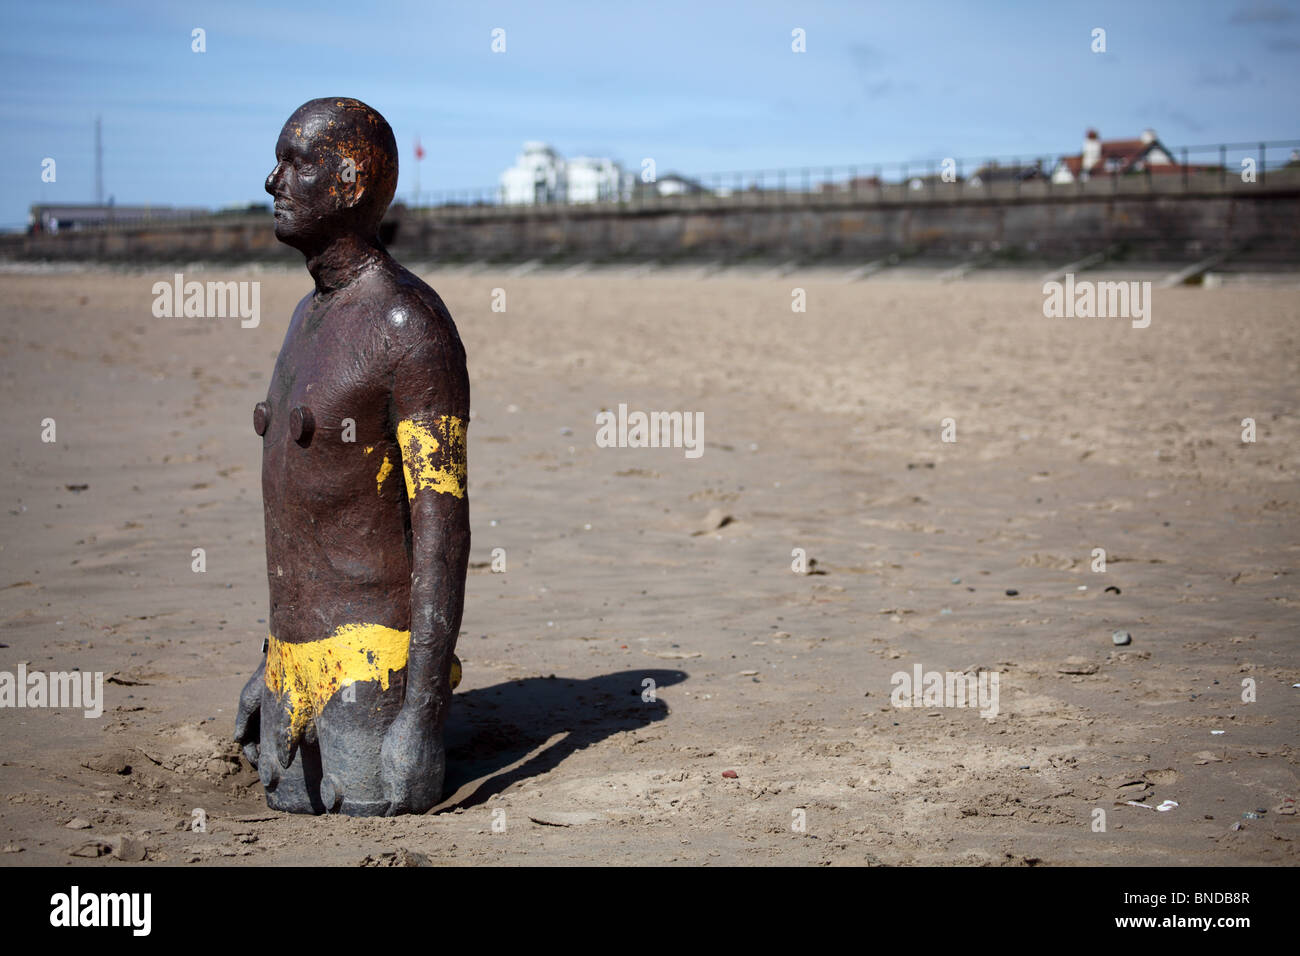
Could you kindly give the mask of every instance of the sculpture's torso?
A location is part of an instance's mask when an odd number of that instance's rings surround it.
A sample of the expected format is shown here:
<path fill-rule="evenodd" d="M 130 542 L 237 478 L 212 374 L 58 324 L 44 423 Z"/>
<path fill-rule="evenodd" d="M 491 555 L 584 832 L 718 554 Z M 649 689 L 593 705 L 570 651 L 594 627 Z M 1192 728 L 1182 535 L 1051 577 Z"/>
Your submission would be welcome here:
<path fill-rule="evenodd" d="M 290 644 L 319 639 L 345 623 L 368 620 L 403 629 L 409 624 L 409 559 L 406 542 L 409 520 L 384 373 L 392 360 L 379 323 L 354 301 L 321 301 L 310 295 L 295 310 L 266 398 L 271 413 L 264 443 L 262 476 L 270 602 L 270 633 Z M 306 447 L 290 435 L 290 415 L 295 406 L 310 409 L 315 426 Z M 355 422 L 355 441 L 345 441 L 346 418 Z M 384 461 L 390 463 L 382 481 L 378 480 Z"/>
<path fill-rule="evenodd" d="M 321 639 L 345 625 L 366 621 L 405 631 L 410 619 L 410 519 L 391 393 L 392 369 L 422 329 L 421 305 L 446 318 L 446 308 L 427 286 L 406 284 L 403 274 L 368 276 L 328 297 L 307 296 L 296 307 L 268 389 L 269 420 L 264 440 L 262 477 L 270 602 L 270 633 L 282 642 L 297 643 Z M 315 428 L 306 444 L 291 436 L 290 419 L 295 406 L 310 409 Z"/>

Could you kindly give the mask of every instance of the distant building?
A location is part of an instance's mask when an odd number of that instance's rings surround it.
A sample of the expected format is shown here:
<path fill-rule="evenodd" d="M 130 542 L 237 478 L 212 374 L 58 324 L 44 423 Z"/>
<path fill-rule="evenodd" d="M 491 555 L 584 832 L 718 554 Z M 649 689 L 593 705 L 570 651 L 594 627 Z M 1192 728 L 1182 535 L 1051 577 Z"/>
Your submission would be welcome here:
<path fill-rule="evenodd" d="M 543 204 L 564 202 L 566 198 L 567 175 L 565 161 L 554 149 L 542 142 L 531 141 L 524 144 L 523 152 L 517 156 L 515 165 L 505 170 L 500 177 L 500 198 L 504 204 Z"/>
<path fill-rule="evenodd" d="M 264 215 L 272 215 L 272 203 L 253 203 L 232 204 L 221 207 L 210 215 L 218 217 Z"/>
<path fill-rule="evenodd" d="M 860 192 L 870 190 L 875 190 L 882 185 L 881 180 L 872 174 L 871 176 L 856 176 L 843 181 L 825 181 L 818 184 L 817 191 L 823 193 L 850 192 Z"/>
<path fill-rule="evenodd" d="M 909 176 L 906 181 L 907 187 L 911 190 L 916 191 L 935 186 L 941 186 L 949 184 L 950 180 L 945 178 L 945 173 L 929 173 Z M 958 181 L 953 177 L 952 182 Z"/>
<path fill-rule="evenodd" d="M 686 194 L 694 194 L 707 192 L 706 188 L 698 182 L 676 173 L 671 173 L 657 179 L 654 185 L 661 196 L 666 196 Z"/>
<path fill-rule="evenodd" d="M 1146 171 L 1157 172 L 1181 169 L 1175 162 L 1170 151 L 1161 143 L 1153 130 L 1147 128 L 1138 139 L 1101 141 L 1096 130 L 1091 129 L 1087 131 L 1081 154 L 1062 158 L 1053 170 L 1052 183 L 1063 184 L 1084 181 L 1097 175 L 1122 175 L 1127 173 Z"/>
<path fill-rule="evenodd" d="M 615 201 L 625 198 L 631 187 L 631 178 L 618 163 L 608 158 L 576 157 L 567 161 L 567 196 L 569 202 L 576 203 Z"/>
<path fill-rule="evenodd" d="M 634 193 L 639 199 L 699 194 L 710 191 L 697 181 L 676 173 L 670 172 L 652 182 L 646 183 L 638 179 L 635 183 Z"/>
<path fill-rule="evenodd" d="M 32 205 L 28 219 L 28 232 L 56 233 L 61 231 L 103 228 L 112 225 L 128 225 L 183 220 L 209 215 L 208 210 L 201 208 L 178 208 L 167 206 L 127 206 L 111 204 L 95 204 L 60 203 Z"/>
<path fill-rule="evenodd" d="M 587 203 L 612 202 L 709 192 L 698 182 L 676 173 L 669 173 L 650 183 L 644 182 L 611 158 L 584 156 L 566 159 L 546 143 L 534 141 L 525 144 L 514 165 L 501 173 L 499 194 L 502 203 L 531 205 L 553 203 Z"/>
<path fill-rule="evenodd" d="M 979 167 L 971 175 L 966 185 L 972 188 L 980 188 L 986 185 L 1031 181 L 1046 178 L 1040 159 L 1031 164 L 1012 164 L 1004 165 L 994 161 Z"/>

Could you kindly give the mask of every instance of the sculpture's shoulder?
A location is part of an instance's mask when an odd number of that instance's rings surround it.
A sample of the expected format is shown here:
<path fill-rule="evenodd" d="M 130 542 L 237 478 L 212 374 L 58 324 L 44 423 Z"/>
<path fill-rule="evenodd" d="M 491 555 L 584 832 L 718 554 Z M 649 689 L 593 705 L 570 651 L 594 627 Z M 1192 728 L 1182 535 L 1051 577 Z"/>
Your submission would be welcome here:
<path fill-rule="evenodd" d="M 309 291 L 297 302 L 292 311 L 289 324 L 286 333 L 286 342 L 292 341 L 305 316 L 310 312 L 315 298 L 314 291 Z"/>
<path fill-rule="evenodd" d="M 429 363 L 451 369 L 463 369 L 465 364 L 464 349 L 454 322 L 443 300 L 427 283 L 394 262 L 391 268 L 377 271 L 369 279 L 373 286 L 365 290 L 367 297 L 378 305 L 374 319 L 389 345 L 389 352 L 395 361 L 414 361 Z"/>

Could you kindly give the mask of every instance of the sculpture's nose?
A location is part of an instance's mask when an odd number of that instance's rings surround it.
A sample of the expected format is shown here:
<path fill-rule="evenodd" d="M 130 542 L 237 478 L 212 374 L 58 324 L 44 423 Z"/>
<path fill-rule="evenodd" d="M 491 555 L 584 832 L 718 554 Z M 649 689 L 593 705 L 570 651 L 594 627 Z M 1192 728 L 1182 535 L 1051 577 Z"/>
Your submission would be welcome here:
<path fill-rule="evenodd" d="M 281 164 L 277 163 L 265 181 L 265 190 L 273 196 L 276 195 L 276 188 L 279 182 L 281 175 Z"/>

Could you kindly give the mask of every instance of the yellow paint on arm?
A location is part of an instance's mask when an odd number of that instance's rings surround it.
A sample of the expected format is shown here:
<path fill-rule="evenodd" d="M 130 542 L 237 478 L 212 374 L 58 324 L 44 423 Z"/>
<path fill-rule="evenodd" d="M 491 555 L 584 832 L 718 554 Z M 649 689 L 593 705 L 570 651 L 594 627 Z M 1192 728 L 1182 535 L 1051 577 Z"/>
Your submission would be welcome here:
<path fill-rule="evenodd" d="M 378 493 L 382 493 L 384 481 L 393 470 L 393 465 L 386 453 L 376 477 Z"/>
<path fill-rule="evenodd" d="M 458 498 L 465 498 L 467 468 L 466 445 L 466 423 L 458 417 L 444 415 L 430 421 L 406 419 L 398 423 L 397 434 L 403 457 L 403 469 L 409 498 L 414 498 L 417 492 L 426 490 L 450 494 Z"/>

